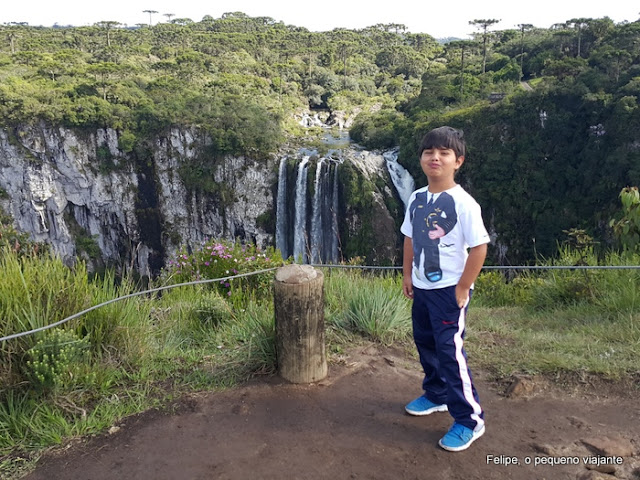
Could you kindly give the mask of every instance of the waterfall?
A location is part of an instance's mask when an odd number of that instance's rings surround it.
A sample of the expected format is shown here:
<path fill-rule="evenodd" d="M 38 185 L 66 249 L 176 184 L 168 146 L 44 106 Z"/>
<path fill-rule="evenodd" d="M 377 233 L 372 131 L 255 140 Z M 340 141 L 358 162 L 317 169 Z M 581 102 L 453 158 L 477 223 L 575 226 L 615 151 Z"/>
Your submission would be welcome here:
<path fill-rule="evenodd" d="M 307 189 L 307 168 L 309 160 L 309 156 L 305 156 L 300 163 L 298 167 L 298 172 L 296 184 L 295 199 L 294 233 L 293 252 L 294 260 L 303 263 L 307 263 L 308 258 L 306 248 L 306 237 L 307 231 L 306 227 L 307 217 L 307 203 L 306 199 Z"/>
<path fill-rule="evenodd" d="M 333 227 L 333 203 L 334 193 L 332 185 L 333 180 L 337 163 L 330 160 L 323 177 L 322 220 L 322 229 L 320 236 L 322 243 L 322 259 L 324 263 L 335 263 L 338 256 L 333 254 L 332 249 L 334 237 L 337 233 Z"/>
<path fill-rule="evenodd" d="M 283 258 L 287 258 L 290 255 L 288 247 L 287 230 L 287 204 L 286 200 L 287 196 L 287 157 L 283 157 L 280 162 L 279 168 L 277 197 L 276 214 L 276 247 L 281 253 Z"/>
<path fill-rule="evenodd" d="M 311 235 L 310 239 L 311 249 L 311 263 L 316 264 L 320 263 L 324 259 L 323 250 L 323 232 L 324 228 L 323 221 L 323 197 L 324 183 L 322 177 L 322 171 L 324 163 L 324 158 L 320 158 L 316 165 L 316 174 L 314 188 L 314 195 L 312 207 L 311 228 Z"/>
<path fill-rule="evenodd" d="M 339 228 L 344 227 L 347 232 L 351 232 L 354 225 L 341 223 L 340 181 L 339 174 L 343 172 L 340 166 L 345 161 L 368 177 L 375 175 L 375 180 L 386 178 L 388 172 L 396 191 L 406 208 L 408 200 L 415 187 L 414 179 L 398 162 L 398 149 L 384 153 L 367 152 L 349 143 L 348 135 L 341 131 L 340 138 L 334 137 L 332 133 L 327 133 L 322 141 L 327 147 L 320 156 L 319 149 L 304 147 L 280 159 L 278 174 L 278 183 L 276 199 L 275 245 L 284 258 L 292 258 L 295 262 L 319 264 L 338 263 L 342 257 L 342 246 Z M 314 182 L 307 181 L 311 172 L 315 173 Z"/>
<path fill-rule="evenodd" d="M 409 172 L 397 162 L 398 153 L 397 149 L 383 154 L 391 179 L 399 195 L 405 206 L 405 210 L 408 206 L 407 203 L 411 194 L 415 189 L 415 184 L 414 180 Z"/>
<path fill-rule="evenodd" d="M 335 264 L 339 259 L 339 242 L 338 215 L 338 169 L 339 163 L 335 163 L 335 166 L 333 176 L 333 184 L 332 205 L 329 211 L 330 216 L 331 234 L 331 247 L 329 260 Z"/>
<path fill-rule="evenodd" d="M 276 211 L 276 245 L 285 259 L 293 255 L 294 261 L 317 264 L 324 263 L 336 263 L 339 259 L 338 219 L 339 195 L 338 167 L 342 160 L 329 157 L 314 160 L 305 152 L 300 152 L 300 161 L 294 170 L 288 169 L 289 158 L 281 158 L 279 166 Z M 308 202 L 308 169 L 316 161 L 313 196 Z M 295 189 L 286 188 L 288 184 L 295 185 Z M 310 203 L 310 211 L 306 208 Z"/>
<path fill-rule="evenodd" d="M 335 263 L 339 260 L 338 209 L 338 171 L 339 161 L 328 159 L 320 159 L 316 167 L 316 177 L 313 204 L 311 235 L 310 241 L 311 245 L 311 263 Z"/>

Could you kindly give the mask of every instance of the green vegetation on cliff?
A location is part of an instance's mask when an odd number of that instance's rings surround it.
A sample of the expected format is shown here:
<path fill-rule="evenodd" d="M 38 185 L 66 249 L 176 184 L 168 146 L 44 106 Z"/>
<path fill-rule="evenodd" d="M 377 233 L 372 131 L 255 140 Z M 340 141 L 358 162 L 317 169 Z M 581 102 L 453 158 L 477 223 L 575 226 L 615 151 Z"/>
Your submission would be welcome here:
<path fill-rule="evenodd" d="M 354 108 L 377 103 L 393 105 L 420 91 L 420 77 L 441 47 L 429 36 L 400 33 L 383 24 L 360 31 L 338 30 L 317 34 L 267 17 L 251 17 L 235 11 L 216 19 L 206 17 L 198 23 L 180 19 L 150 27 L 127 29 L 114 22 L 101 22 L 91 27 L 37 28 L 16 24 L 0 26 L 0 116 L 3 126 L 41 120 L 73 127 L 111 127 L 140 137 L 171 125 L 199 126 L 209 133 L 214 143 L 210 147 L 215 154 L 247 154 L 255 156 L 273 151 L 282 140 L 282 127 L 293 129 L 292 114 L 310 108 L 329 108 L 351 113 Z"/>
<path fill-rule="evenodd" d="M 445 63 L 423 74 L 421 94 L 398 106 L 392 116 L 389 111 L 359 117 L 351 131 L 355 139 L 368 146 L 376 146 L 379 141 L 401 145 L 400 160 L 412 173 L 419 186 L 426 181 L 418 165 L 416 152 L 419 139 L 429 129 L 444 124 L 464 129 L 469 151 L 458 180 L 476 197 L 482 206 L 486 223 L 496 235 L 490 260 L 508 264 L 517 264 L 555 255 L 564 230 L 575 228 L 584 229 L 595 238 L 603 249 L 613 246 L 610 219 L 619 206 L 618 195 L 622 188 L 640 184 L 640 54 L 635 46 L 640 39 L 640 22 L 615 25 L 609 18 L 572 20 L 548 30 L 526 28 L 493 32 L 485 66 L 480 42 L 453 42 L 445 46 Z"/>

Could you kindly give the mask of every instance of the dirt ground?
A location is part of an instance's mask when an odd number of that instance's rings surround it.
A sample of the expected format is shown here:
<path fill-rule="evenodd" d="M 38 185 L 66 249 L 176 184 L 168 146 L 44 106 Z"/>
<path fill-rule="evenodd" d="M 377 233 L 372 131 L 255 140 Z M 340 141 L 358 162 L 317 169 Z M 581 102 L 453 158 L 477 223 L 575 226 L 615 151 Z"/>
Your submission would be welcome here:
<path fill-rule="evenodd" d="M 220 393 L 210 393 L 184 398 L 173 412 L 150 411 L 127 419 L 107 433 L 49 452 L 40 461 L 35 471 L 24 477 L 29 480 L 218 479 L 586 479 L 610 478 L 640 479 L 640 403 L 631 391 L 620 392 L 587 385 L 562 392 L 539 383 L 526 383 L 515 396 L 505 396 L 505 386 L 489 382 L 482 371 L 473 371 L 486 418 L 486 434 L 464 452 L 449 453 L 436 446 L 452 422 L 448 413 L 437 413 L 423 418 L 405 415 L 403 405 L 420 394 L 421 376 L 418 363 L 397 351 L 370 346 L 356 348 L 339 361 L 330 364 L 328 380 L 312 385 L 293 385 L 274 377 L 258 379 L 244 386 Z M 611 475 L 588 469 L 586 460 L 599 459 Z M 578 465 L 542 465 L 547 461 L 574 463 Z"/>

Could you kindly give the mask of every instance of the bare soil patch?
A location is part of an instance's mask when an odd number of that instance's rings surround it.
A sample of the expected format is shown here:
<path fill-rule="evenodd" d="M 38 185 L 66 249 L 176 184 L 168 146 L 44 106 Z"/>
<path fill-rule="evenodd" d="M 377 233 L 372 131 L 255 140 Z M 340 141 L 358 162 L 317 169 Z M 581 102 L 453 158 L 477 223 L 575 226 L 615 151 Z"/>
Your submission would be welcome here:
<path fill-rule="evenodd" d="M 640 401 L 614 387 L 609 393 L 600 385 L 564 390 L 539 383 L 528 387 L 519 395 L 505 396 L 506 386 L 492 383 L 482 371 L 473 371 L 486 418 L 486 434 L 464 452 L 449 453 L 436 446 L 453 421 L 447 412 L 415 418 L 404 413 L 404 405 L 419 394 L 422 376 L 417 362 L 397 350 L 369 346 L 355 348 L 339 362 L 330 364 L 328 379 L 316 385 L 291 385 L 276 377 L 262 378 L 232 390 L 184 397 L 171 412 L 151 411 L 129 418 L 107 433 L 47 453 L 26 480 L 216 479 L 528 479 L 590 479 L 605 478 L 640 479 Z M 601 465 L 598 471 L 590 469 L 585 459 L 621 457 L 622 465 Z M 534 465 L 544 461 L 572 463 L 578 457 L 578 464 Z M 515 459 L 519 464 L 504 464 Z"/>

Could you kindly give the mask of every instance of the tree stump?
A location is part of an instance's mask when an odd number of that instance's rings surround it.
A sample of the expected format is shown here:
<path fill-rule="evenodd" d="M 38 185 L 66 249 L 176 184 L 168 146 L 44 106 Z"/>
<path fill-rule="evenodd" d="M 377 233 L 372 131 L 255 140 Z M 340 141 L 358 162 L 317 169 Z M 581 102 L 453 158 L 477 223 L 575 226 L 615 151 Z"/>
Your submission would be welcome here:
<path fill-rule="evenodd" d="M 281 267 L 276 273 L 274 287 L 276 338 L 278 373 L 281 377 L 293 383 L 310 383 L 319 381 L 327 377 L 327 368 L 324 337 L 324 306 L 323 273 L 308 265 L 292 265 Z"/>

